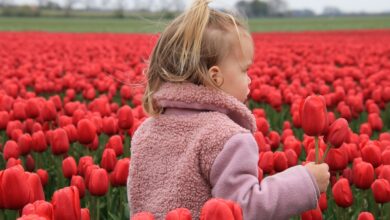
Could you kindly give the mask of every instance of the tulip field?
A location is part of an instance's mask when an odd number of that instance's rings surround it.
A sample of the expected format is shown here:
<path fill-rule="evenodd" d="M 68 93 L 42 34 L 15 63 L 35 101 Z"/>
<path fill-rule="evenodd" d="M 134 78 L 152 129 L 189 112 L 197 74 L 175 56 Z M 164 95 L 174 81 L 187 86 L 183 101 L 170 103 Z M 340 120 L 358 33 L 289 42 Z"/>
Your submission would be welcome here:
<path fill-rule="evenodd" d="M 146 80 L 143 75 L 147 59 L 158 37 L 152 34 L 123 34 L 20 32 L 1 32 L 0 37 L 0 219 L 53 219 L 57 220 L 90 219 L 129 219 L 126 185 L 129 165 L 131 164 L 130 145 L 133 133 L 146 117 L 141 105 Z M 259 181 L 295 165 L 314 161 L 328 164 L 331 171 L 331 182 L 326 193 L 321 194 L 316 209 L 302 213 L 292 219 L 389 220 L 390 214 L 390 30 L 359 30 L 353 31 L 299 32 L 293 33 L 253 33 L 255 48 L 255 60 L 248 73 L 251 78 L 249 107 L 256 118 L 258 131 L 253 134 L 259 146 Z M 235 204 L 222 211 L 228 219 L 242 219 Z M 191 219 L 191 214 L 182 209 L 176 212 L 186 214 L 168 215 L 167 219 Z M 203 219 L 214 220 L 212 216 L 205 205 L 202 212 Z M 132 219 L 154 219 L 150 213 L 142 213 Z"/>

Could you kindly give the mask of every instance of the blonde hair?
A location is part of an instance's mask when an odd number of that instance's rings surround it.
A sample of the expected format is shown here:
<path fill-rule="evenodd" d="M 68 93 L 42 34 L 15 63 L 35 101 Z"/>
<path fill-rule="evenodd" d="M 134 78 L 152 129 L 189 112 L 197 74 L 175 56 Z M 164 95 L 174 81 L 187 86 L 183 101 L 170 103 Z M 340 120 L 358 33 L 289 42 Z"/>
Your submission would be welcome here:
<path fill-rule="evenodd" d="M 157 106 L 152 96 L 159 88 L 163 82 L 190 82 L 199 85 L 209 85 L 215 88 L 220 88 L 216 84 L 207 73 L 209 68 L 215 65 L 227 55 L 231 47 L 232 43 L 226 42 L 232 38 L 226 37 L 232 30 L 232 26 L 240 39 L 239 28 L 248 31 L 247 25 L 231 14 L 214 10 L 207 7 L 211 0 L 195 0 L 190 8 L 173 20 L 165 29 L 160 36 L 157 43 L 152 52 L 148 66 L 145 72 L 147 83 L 143 99 L 143 107 L 145 112 L 152 116 L 160 114 L 163 109 Z"/>

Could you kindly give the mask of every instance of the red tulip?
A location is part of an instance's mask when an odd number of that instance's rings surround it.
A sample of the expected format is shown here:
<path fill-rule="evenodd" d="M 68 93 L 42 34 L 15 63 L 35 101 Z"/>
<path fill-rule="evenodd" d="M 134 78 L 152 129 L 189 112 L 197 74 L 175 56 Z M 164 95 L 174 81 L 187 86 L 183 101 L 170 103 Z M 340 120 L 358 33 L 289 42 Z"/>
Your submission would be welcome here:
<path fill-rule="evenodd" d="M 346 208 L 352 205 L 353 203 L 353 196 L 348 180 L 345 178 L 340 178 L 335 184 L 332 188 L 333 197 L 337 205 L 340 206 L 344 208 Z"/>
<path fill-rule="evenodd" d="M 359 188 L 364 189 L 368 189 L 371 185 L 374 180 L 374 169 L 372 165 L 372 164 L 365 162 L 361 162 L 354 165 L 354 166 L 352 170 L 353 176 L 353 181 L 355 185 Z"/>
<path fill-rule="evenodd" d="M 310 136 L 319 136 L 325 133 L 325 132 L 328 127 L 328 123 L 326 105 L 325 101 L 323 96 L 309 96 L 301 103 L 300 110 L 300 114 L 302 127 L 305 133 Z"/>
<path fill-rule="evenodd" d="M 89 144 L 93 142 L 96 135 L 96 128 L 95 126 L 90 120 L 86 119 L 81 119 L 77 124 L 77 131 L 79 142 L 82 144 Z"/>
<path fill-rule="evenodd" d="M 17 165 L 4 170 L 0 175 L 0 188 L 2 191 L 1 195 L 4 199 L 4 207 L 8 209 L 20 209 L 26 205 L 29 201 L 30 187 L 26 183 L 26 174 L 21 166 Z"/>
<path fill-rule="evenodd" d="M 258 130 L 265 136 L 267 136 L 269 131 L 269 127 L 270 127 L 268 122 L 267 119 L 260 117 L 261 118 L 256 118 L 256 125 Z"/>
<path fill-rule="evenodd" d="M 79 193 L 77 187 L 71 186 L 69 187 L 62 188 L 60 189 L 55 191 L 53 195 L 51 203 L 53 204 L 54 218 L 56 220 L 61 220 L 80 219 L 81 217 L 80 201 L 79 197 Z"/>
<path fill-rule="evenodd" d="M 117 120 L 115 118 L 111 117 L 104 117 L 102 122 L 103 126 L 102 129 L 104 133 L 110 136 L 111 136 L 117 133 L 118 131 L 118 127 Z"/>
<path fill-rule="evenodd" d="M 132 110 L 129 106 L 125 105 L 119 109 L 117 113 L 118 123 L 119 128 L 124 129 L 129 129 L 132 127 L 133 121 L 133 117 Z"/>
<path fill-rule="evenodd" d="M 30 203 L 23 207 L 22 213 L 23 217 L 24 215 L 28 215 L 35 214 L 41 217 L 43 217 L 47 220 L 53 220 L 54 217 L 53 208 L 52 204 L 43 200 L 38 200 L 33 203 Z"/>
<path fill-rule="evenodd" d="M 67 156 L 62 162 L 62 169 L 64 177 L 69 179 L 70 178 L 74 175 L 78 174 L 77 173 L 77 167 L 75 159 L 71 156 Z"/>
<path fill-rule="evenodd" d="M 51 149 L 53 154 L 56 155 L 67 153 L 69 149 L 69 140 L 67 134 L 65 130 L 61 128 L 56 128 L 58 129 L 54 130 L 53 135 L 51 141 Z"/>
<path fill-rule="evenodd" d="M 0 111 L 0 130 L 3 130 L 7 128 L 8 123 L 10 119 L 8 112 L 4 111 Z"/>
<path fill-rule="evenodd" d="M 359 215 L 357 220 L 375 220 L 375 218 L 372 213 L 368 212 L 361 212 Z"/>
<path fill-rule="evenodd" d="M 214 198 L 209 200 L 208 200 L 201 209 L 200 220 L 211 220 L 215 219 L 234 220 L 241 220 L 243 219 L 242 215 L 242 211 L 239 205 L 231 201 L 224 200 L 222 199 Z"/>
<path fill-rule="evenodd" d="M 21 159 L 16 159 L 12 157 L 8 159 L 6 164 L 6 168 L 8 168 L 18 165 L 22 165 L 22 163 Z"/>
<path fill-rule="evenodd" d="M 360 134 L 367 134 L 369 136 L 373 135 L 372 134 L 372 129 L 370 125 L 371 124 L 366 123 L 362 123 L 360 126 L 360 131 L 359 129 Z"/>
<path fill-rule="evenodd" d="M 40 177 L 35 173 L 30 173 L 26 172 L 27 180 L 27 184 L 30 190 L 29 195 L 29 202 L 31 203 L 38 200 L 44 200 L 45 198 L 43 189 L 42 184 L 40 180 Z"/>
<path fill-rule="evenodd" d="M 136 214 L 130 219 L 133 220 L 153 220 L 155 219 L 153 214 L 148 212 L 141 212 Z"/>
<path fill-rule="evenodd" d="M 26 155 L 31 152 L 33 142 L 32 141 L 32 137 L 28 134 L 24 134 L 19 137 L 18 142 L 19 150 L 21 155 Z"/>
<path fill-rule="evenodd" d="M 85 184 L 84 180 L 81 176 L 75 175 L 73 175 L 71 179 L 71 186 L 76 186 L 78 188 L 79 192 L 80 199 L 84 197 L 85 195 Z"/>
<path fill-rule="evenodd" d="M 72 143 L 78 140 L 78 136 L 76 127 L 72 124 L 70 124 L 63 127 L 63 128 L 66 132 L 70 143 Z"/>
<path fill-rule="evenodd" d="M 284 152 L 276 151 L 278 152 L 274 152 L 273 156 L 274 162 L 274 170 L 277 172 L 281 172 L 288 168 L 288 160 L 285 153 Z"/>
<path fill-rule="evenodd" d="M 380 115 L 376 113 L 372 113 L 368 115 L 368 122 L 373 130 L 380 131 L 382 130 L 383 126 L 383 122 L 380 116 L 378 116 Z"/>
<path fill-rule="evenodd" d="M 347 153 L 342 150 L 342 148 L 331 148 L 328 152 L 327 157 L 326 155 L 325 162 L 329 165 L 329 169 L 334 171 L 338 170 L 342 170 L 346 168 L 348 164 L 348 157 Z"/>
<path fill-rule="evenodd" d="M 269 151 L 265 152 L 261 152 L 260 155 L 258 163 L 258 166 L 266 173 L 272 173 L 270 172 L 274 170 L 274 164 L 273 153 L 272 151 Z"/>
<path fill-rule="evenodd" d="M 335 147 L 340 147 L 343 143 L 348 141 L 350 133 L 348 123 L 344 118 L 339 118 L 330 125 L 326 135 L 325 136 L 325 141 L 329 142 L 330 143 Z"/>
<path fill-rule="evenodd" d="M 113 171 L 110 176 L 110 180 L 112 185 L 115 186 L 126 186 L 129 169 L 130 163 L 130 159 L 128 158 L 125 158 L 118 160 Z"/>
<path fill-rule="evenodd" d="M 38 131 L 34 133 L 33 132 L 32 139 L 32 147 L 33 151 L 38 152 L 44 152 L 47 148 L 47 144 L 45 134 L 44 135 L 43 131 Z"/>
<path fill-rule="evenodd" d="M 55 105 L 50 99 L 49 101 L 45 101 L 41 111 L 41 115 L 43 120 L 46 121 L 54 121 L 56 119 L 57 113 Z"/>
<path fill-rule="evenodd" d="M 322 212 L 326 210 L 328 207 L 327 201 L 327 197 L 326 193 L 321 193 L 318 203 L 319 206 Z"/>
<path fill-rule="evenodd" d="M 20 158 L 19 157 L 19 148 L 16 142 L 12 140 L 9 140 L 5 143 L 3 151 L 3 156 L 5 160 L 7 160 L 12 157 L 16 159 Z"/>
<path fill-rule="evenodd" d="M 118 135 L 115 135 L 110 137 L 106 145 L 106 148 L 110 148 L 114 149 L 117 156 L 121 156 L 123 153 L 123 142 L 122 138 Z"/>
<path fill-rule="evenodd" d="M 390 183 L 390 165 L 384 165 L 381 170 L 378 176 L 378 178 L 385 179 L 389 181 Z"/>
<path fill-rule="evenodd" d="M 101 162 L 101 167 L 105 169 L 109 172 L 111 172 L 114 168 L 117 161 L 116 155 L 114 149 L 107 148 L 105 149 L 104 149 Z"/>
<path fill-rule="evenodd" d="M 88 208 L 82 208 L 81 211 L 81 220 L 90 220 L 90 213 Z"/>
<path fill-rule="evenodd" d="M 78 168 L 78 173 L 82 176 L 86 175 L 85 174 L 85 171 L 86 167 L 93 164 L 93 158 L 90 156 L 83 156 L 79 159 Z"/>
<path fill-rule="evenodd" d="M 322 220 L 323 218 L 321 210 L 319 206 L 316 207 L 318 208 L 304 212 L 301 215 L 301 219 L 304 220 Z"/>
<path fill-rule="evenodd" d="M 165 219 L 168 220 L 192 220 L 191 213 L 188 209 L 184 208 L 178 208 L 173 210 L 169 212 L 168 212 Z"/>
<path fill-rule="evenodd" d="M 375 167 L 379 166 L 381 163 L 381 154 L 380 147 L 373 143 L 368 143 L 361 151 L 362 159 L 365 161 L 370 163 Z"/>
<path fill-rule="evenodd" d="M 32 98 L 28 100 L 26 104 L 26 113 L 27 117 L 32 118 L 37 118 L 39 116 L 40 112 L 39 104 L 37 100 L 38 99 Z"/>
<path fill-rule="evenodd" d="M 26 170 L 32 172 L 34 171 L 35 167 L 35 161 L 31 155 L 27 155 L 26 158 Z"/>
<path fill-rule="evenodd" d="M 269 140 L 270 138 L 270 143 L 272 150 L 276 150 L 279 146 L 280 142 L 280 135 L 275 131 L 271 131 L 268 136 Z"/>
<path fill-rule="evenodd" d="M 371 189 L 374 195 L 375 201 L 378 203 L 386 203 L 390 201 L 390 183 L 385 179 L 376 179 L 373 183 L 372 182 Z"/>
<path fill-rule="evenodd" d="M 43 187 L 47 184 L 48 180 L 48 173 L 47 171 L 42 169 L 38 169 L 36 172 L 39 177 L 40 177 L 41 183 Z"/>
<path fill-rule="evenodd" d="M 108 190 L 109 184 L 109 182 L 108 175 L 106 170 L 101 168 L 97 168 L 99 169 L 95 169 L 91 172 L 89 181 L 88 186 L 89 192 L 94 196 L 102 196 L 106 194 Z"/>
<path fill-rule="evenodd" d="M 26 108 L 26 104 L 23 102 L 15 102 L 13 106 L 13 115 L 14 119 L 21 120 L 25 120 L 27 117 L 25 109 Z"/>
<path fill-rule="evenodd" d="M 288 163 L 288 167 L 291 167 L 297 165 L 298 159 L 297 155 L 294 150 L 290 149 L 286 149 L 288 150 L 285 150 L 285 154 L 287 158 Z"/>

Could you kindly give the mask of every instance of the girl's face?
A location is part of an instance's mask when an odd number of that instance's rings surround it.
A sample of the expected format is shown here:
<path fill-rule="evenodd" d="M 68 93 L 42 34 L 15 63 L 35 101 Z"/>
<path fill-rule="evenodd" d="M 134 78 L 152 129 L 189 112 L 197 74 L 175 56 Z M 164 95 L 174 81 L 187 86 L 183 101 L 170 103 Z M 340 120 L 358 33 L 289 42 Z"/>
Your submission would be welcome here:
<path fill-rule="evenodd" d="M 249 87 L 251 80 L 248 75 L 247 72 L 249 68 L 253 62 L 254 48 L 252 39 L 250 34 L 241 32 L 241 45 L 237 35 L 233 40 L 232 51 L 229 51 L 229 54 L 215 66 L 212 67 L 208 70 L 212 78 L 221 79 L 222 84 L 220 87 L 223 91 L 235 97 L 241 102 L 245 103 L 250 92 Z"/>

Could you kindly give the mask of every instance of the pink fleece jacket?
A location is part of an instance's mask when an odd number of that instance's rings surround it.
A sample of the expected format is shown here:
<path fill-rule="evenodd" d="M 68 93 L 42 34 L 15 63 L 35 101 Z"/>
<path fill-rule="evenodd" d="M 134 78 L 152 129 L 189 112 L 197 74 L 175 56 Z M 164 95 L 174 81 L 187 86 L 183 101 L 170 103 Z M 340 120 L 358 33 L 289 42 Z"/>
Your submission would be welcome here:
<path fill-rule="evenodd" d="M 147 211 L 153 213 L 157 219 L 164 219 L 167 212 L 180 207 L 188 208 L 192 213 L 193 219 L 198 219 L 203 204 L 212 197 L 217 197 L 236 201 L 242 207 L 245 220 L 260 219 L 287 219 L 292 216 L 316 207 L 319 196 L 318 187 L 312 175 L 302 165 L 295 166 L 275 175 L 264 178 L 260 184 L 258 180 L 258 148 L 252 133 L 257 130 L 254 117 L 246 106 L 233 97 L 221 91 L 189 83 L 164 83 L 158 91 L 153 96 L 157 104 L 166 110 L 159 116 L 149 118 L 143 122 L 133 136 L 131 146 L 131 162 L 127 187 L 129 205 L 131 216 L 142 211 Z"/>

